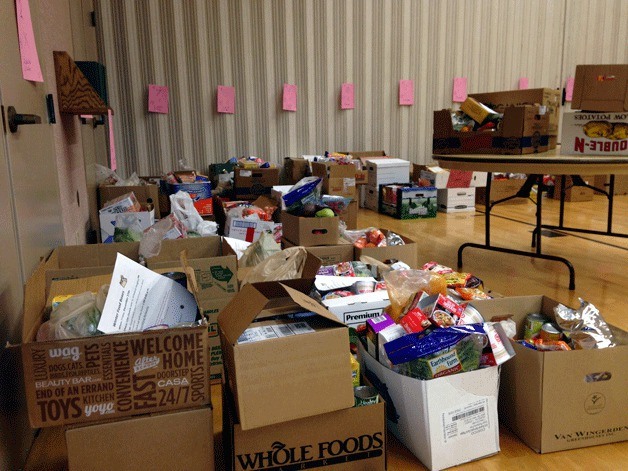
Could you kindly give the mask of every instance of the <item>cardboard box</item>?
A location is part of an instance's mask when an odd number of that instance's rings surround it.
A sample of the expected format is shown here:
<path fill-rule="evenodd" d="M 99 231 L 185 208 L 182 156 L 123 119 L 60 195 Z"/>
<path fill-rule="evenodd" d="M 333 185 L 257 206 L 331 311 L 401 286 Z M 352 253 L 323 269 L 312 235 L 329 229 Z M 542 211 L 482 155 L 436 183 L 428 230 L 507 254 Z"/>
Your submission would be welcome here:
<path fill-rule="evenodd" d="M 360 354 L 363 374 L 380 392 L 387 405 L 388 429 L 430 470 L 447 468 L 488 456 L 499 452 L 499 433 L 497 409 L 499 384 L 499 368 L 494 367 L 423 381 L 398 374 L 375 360 L 360 343 Z"/>
<path fill-rule="evenodd" d="M 564 155 L 619 155 L 624 156 L 628 155 L 628 112 L 619 113 L 607 112 L 603 113 L 575 112 L 563 114 L 561 142 L 560 153 Z"/>
<path fill-rule="evenodd" d="M 254 199 L 262 195 L 269 195 L 272 187 L 279 184 L 279 168 L 266 168 L 250 169 L 236 168 L 234 171 L 234 181 L 235 195 L 236 199 Z"/>
<path fill-rule="evenodd" d="M 90 470 L 96 471 L 123 470 L 133 471 L 143 469 L 168 469 L 203 470 L 214 469 L 214 452 L 213 419 L 211 406 L 174 412 L 142 416 L 92 425 L 68 428 L 64 434 L 67 443 L 69 471 Z"/>
<path fill-rule="evenodd" d="M 363 192 L 363 196 L 361 195 L 363 202 L 363 207 L 377 212 L 379 209 L 379 187 L 368 184 L 361 187 L 361 191 Z"/>
<path fill-rule="evenodd" d="M 613 348 L 551 352 L 542 352 L 530 349 L 513 342 L 516 356 L 502 366 L 502 379 L 500 391 L 500 420 L 531 448 L 540 453 L 544 453 L 628 440 L 628 410 L 626 406 L 626 383 L 628 376 L 628 333 L 614 328 L 621 345 Z M 541 295 L 515 297 L 472 302 L 486 320 L 498 315 L 511 314 L 517 324 L 519 337 L 523 337 L 523 329 L 526 316 L 531 313 L 541 313 L 553 319 L 553 309 L 557 302 Z"/>
<path fill-rule="evenodd" d="M 359 260 L 362 255 L 368 256 L 380 261 L 384 261 L 393 259 L 401 261 L 407 264 L 412 268 L 417 268 L 417 252 L 418 246 L 416 242 L 400 234 L 398 234 L 404 241 L 406 245 L 391 246 L 387 247 L 365 248 L 355 248 L 355 260 Z M 381 229 L 386 236 L 390 231 L 386 229 Z"/>
<path fill-rule="evenodd" d="M 535 88 L 537 89 L 514 90 L 495 92 L 469 94 L 469 96 L 482 103 L 487 105 L 496 111 L 503 113 L 506 106 L 539 105 L 544 106 L 549 117 L 548 134 L 557 136 L 560 116 L 561 92 L 550 88 Z"/>
<path fill-rule="evenodd" d="M 614 195 L 623 195 L 628 194 L 628 175 L 615 175 L 614 182 Z M 594 186 L 597 188 L 604 190 L 609 191 L 610 176 L 604 175 L 596 175 L 594 181 L 595 181 Z"/>
<path fill-rule="evenodd" d="M 623 112 L 628 111 L 628 64 L 609 64 L 607 65 L 577 65 L 572 96 L 571 108 L 578 110 L 615 112 Z"/>
<path fill-rule="evenodd" d="M 454 212 L 471 212 L 475 211 L 475 200 L 476 188 L 451 188 L 449 189 L 439 189 L 437 197 L 438 209 L 440 211 L 449 213 Z"/>
<path fill-rule="evenodd" d="M 411 184 L 400 184 L 398 185 L 383 185 L 380 187 L 379 204 L 379 212 L 390 215 L 398 219 L 408 219 L 431 218 L 436 217 L 437 209 L 437 191 L 435 187 L 422 187 Z"/>
<path fill-rule="evenodd" d="M 350 202 L 346 209 L 338 214 L 339 219 L 346 224 L 347 229 L 352 230 L 357 229 L 358 211 L 358 203 L 355 199 Z"/>
<path fill-rule="evenodd" d="M 48 260 L 41 263 L 26 283 L 25 294 L 23 336 L 21 345 L 26 399 L 31 427 L 36 428 L 94 421 L 203 405 L 210 402 L 207 326 L 147 331 L 136 333 L 114 334 L 67 340 L 35 341 L 37 330 L 42 320 L 47 303 L 46 280 Z M 88 291 L 97 291 L 101 285 L 111 282 L 110 274 L 86 278 L 51 281 L 50 294 L 76 294 Z"/>
<path fill-rule="evenodd" d="M 549 114 L 541 114 L 539 106 L 506 106 L 500 130 L 494 131 L 476 131 L 462 132 L 454 131 L 451 119 L 451 111 L 446 109 L 434 112 L 433 137 L 433 153 L 438 154 L 524 154 L 544 152 L 549 149 Z"/>
<path fill-rule="evenodd" d="M 223 354 L 228 384 L 234 395 L 238 419 L 243 430 L 284 422 L 351 407 L 354 402 L 350 363 L 347 345 L 349 340 L 347 327 L 340 323 L 335 316 L 303 292 L 297 291 L 294 286 L 308 293 L 313 280 L 301 280 L 283 283 L 246 284 L 240 292 L 221 312 L 218 317 Z M 257 320 L 257 325 L 264 325 L 264 319 L 282 314 L 305 311 L 314 312 L 316 317 L 306 320 L 313 332 L 245 343 L 238 342 L 242 335 Z"/>
<path fill-rule="evenodd" d="M 332 162 L 312 162 L 312 175 L 322 178 L 323 190 L 324 194 L 344 196 L 346 197 L 355 198 L 356 188 L 356 173 L 361 165 L 356 166 L 349 164 L 339 164 Z"/>
<path fill-rule="evenodd" d="M 524 179 L 496 179 L 491 182 L 491 190 L 490 201 L 493 202 L 516 194 L 523 185 L 526 180 Z M 486 205 L 486 188 L 478 188 L 476 191 L 476 204 Z M 514 198 L 499 204 L 527 204 L 528 200 L 524 198 Z"/>
<path fill-rule="evenodd" d="M 159 204 L 159 187 L 154 184 L 143 184 L 145 185 L 128 186 L 102 185 L 98 187 L 98 206 L 100 210 L 106 202 L 130 192 L 133 192 L 139 203 L 144 206 L 152 204 L 155 209 L 155 216 L 157 219 L 161 218 L 161 214 Z"/>
<path fill-rule="evenodd" d="M 482 187 L 486 185 L 487 173 L 474 171 L 447 170 L 435 165 L 429 166 L 413 164 L 413 172 L 412 181 L 419 184 L 419 186 L 433 186 L 438 189 L 453 188 Z"/>
<path fill-rule="evenodd" d="M 331 312 L 342 322 L 351 327 L 356 327 L 365 325 L 367 319 L 374 318 L 381 315 L 384 309 L 390 305 L 390 300 L 387 291 L 383 290 L 341 298 L 323 300 L 323 305 Z"/>
<path fill-rule="evenodd" d="M 136 218 L 140 228 L 144 230 L 152 226 L 155 222 L 155 209 L 153 208 L 149 211 L 132 212 L 115 214 L 104 212 L 100 212 L 99 215 L 101 234 L 101 239 L 103 243 L 110 243 L 114 242 L 114 236 L 116 224 L 116 218 L 120 215 L 128 215 L 129 217 Z"/>
<path fill-rule="evenodd" d="M 367 406 L 353 407 L 306 418 L 249 430 L 243 430 L 233 412 L 233 400 L 226 391 L 223 401 L 225 405 L 223 409 L 223 441 L 227 471 L 240 471 L 260 469 L 315 469 L 326 468 L 350 471 L 378 471 L 386 469 L 386 437 L 385 404 L 381 402 Z"/>
<path fill-rule="evenodd" d="M 329 245 L 337 245 L 339 237 L 338 217 L 300 217 L 294 216 L 286 212 L 281 212 L 281 219 L 283 226 L 283 237 L 296 245 L 304 246 Z"/>
<path fill-rule="evenodd" d="M 592 201 L 594 192 L 591 188 L 579 186 L 572 186 L 572 180 L 570 176 L 562 177 L 564 176 L 556 176 L 553 198 L 560 200 L 561 195 L 560 188 L 563 183 L 567 188 L 565 192 L 565 202 L 575 202 Z M 594 177 L 583 176 L 582 178 L 589 184 L 594 185 Z"/>
<path fill-rule="evenodd" d="M 296 184 L 299 181 L 303 178 L 311 174 L 310 165 L 309 161 L 305 159 L 296 157 L 284 157 L 284 169 L 286 182 L 292 185 Z"/>
<path fill-rule="evenodd" d="M 321 246 L 314 246 L 306 247 L 306 250 L 321 260 L 323 266 L 332 265 L 347 261 L 354 261 L 354 246 L 348 242 L 342 243 L 343 239 L 339 239 L 339 243 L 335 245 Z M 282 248 L 288 248 L 296 245 L 284 238 L 282 241 Z"/>

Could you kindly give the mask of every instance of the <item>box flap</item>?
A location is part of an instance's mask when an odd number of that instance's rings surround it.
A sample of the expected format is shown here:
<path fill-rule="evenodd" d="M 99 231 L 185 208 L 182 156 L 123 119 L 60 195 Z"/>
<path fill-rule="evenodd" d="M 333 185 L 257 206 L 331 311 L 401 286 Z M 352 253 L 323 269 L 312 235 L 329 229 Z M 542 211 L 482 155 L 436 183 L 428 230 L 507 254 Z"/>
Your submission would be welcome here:
<path fill-rule="evenodd" d="M 265 296 L 251 284 L 246 284 L 240 291 L 218 315 L 218 323 L 225 336 L 232 345 L 234 346 L 240 336 L 253 321 L 256 317 L 265 307 L 270 299 Z M 247 300 L 244 304 L 242 300 Z"/>
<path fill-rule="evenodd" d="M 571 108 L 590 111 L 615 112 L 628 111 L 628 64 L 606 64 L 602 65 L 576 65 L 576 70 Z"/>
<path fill-rule="evenodd" d="M 301 306 L 335 323 L 344 327 L 345 325 L 338 320 L 337 317 L 332 314 L 324 307 L 308 296 L 282 283 L 282 285 L 292 300 Z"/>

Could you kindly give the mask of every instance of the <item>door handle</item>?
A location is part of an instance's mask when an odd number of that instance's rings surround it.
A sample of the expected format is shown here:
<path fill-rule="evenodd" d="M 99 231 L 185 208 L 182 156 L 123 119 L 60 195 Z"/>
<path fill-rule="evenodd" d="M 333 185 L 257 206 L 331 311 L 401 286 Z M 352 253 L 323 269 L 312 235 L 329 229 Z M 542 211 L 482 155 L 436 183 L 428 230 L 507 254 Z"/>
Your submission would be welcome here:
<path fill-rule="evenodd" d="M 8 119 L 9 127 L 11 133 L 16 133 L 19 125 L 40 124 L 41 122 L 41 117 L 37 115 L 31 114 L 23 114 L 17 113 L 13 106 L 9 106 L 7 110 Z"/>

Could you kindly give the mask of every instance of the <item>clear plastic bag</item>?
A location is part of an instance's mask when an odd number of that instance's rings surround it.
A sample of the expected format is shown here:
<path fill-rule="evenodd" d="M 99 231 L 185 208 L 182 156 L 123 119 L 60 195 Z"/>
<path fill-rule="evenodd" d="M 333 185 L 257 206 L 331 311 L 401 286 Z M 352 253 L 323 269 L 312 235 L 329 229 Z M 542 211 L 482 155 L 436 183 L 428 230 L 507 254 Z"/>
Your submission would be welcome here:
<path fill-rule="evenodd" d="M 138 213 L 132 212 L 128 212 L 126 213 L 121 213 L 116 216 L 113 240 L 115 242 L 136 242 L 141 240 L 144 231 L 138 219 Z"/>
<path fill-rule="evenodd" d="M 185 238 L 187 234 L 187 230 L 178 219 L 175 214 L 171 214 L 159 220 L 155 224 L 144 231 L 139 247 L 140 260 L 144 260 L 156 256 L 160 253 L 162 240 L 169 239 Z"/>
<path fill-rule="evenodd" d="M 298 246 L 286 249 L 271 256 L 253 268 L 243 279 L 242 284 L 259 282 L 276 281 L 291 279 L 297 279 L 301 277 L 307 256 L 307 250 L 303 247 Z"/>
<path fill-rule="evenodd" d="M 415 298 L 420 292 L 424 291 L 429 295 L 440 294 L 447 295 L 447 285 L 445 280 L 441 275 L 421 270 L 395 270 L 387 272 L 383 276 L 387 289 L 391 305 L 389 313 L 394 320 L 399 319 L 411 306 Z"/>
<path fill-rule="evenodd" d="M 281 247 L 274 239 L 272 235 L 266 232 L 263 232 L 257 241 L 251 244 L 244 252 L 238 263 L 242 267 L 252 267 L 257 265 L 276 253 L 281 252 Z"/>
<path fill-rule="evenodd" d="M 61 303 L 51 311 L 50 319 L 42 324 L 39 329 L 36 337 L 37 341 L 58 340 L 86 337 L 103 334 L 97 330 L 97 328 L 109 288 L 109 285 L 103 285 L 97 294 L 90 292 L 85 292 L 71 297 Z"/>

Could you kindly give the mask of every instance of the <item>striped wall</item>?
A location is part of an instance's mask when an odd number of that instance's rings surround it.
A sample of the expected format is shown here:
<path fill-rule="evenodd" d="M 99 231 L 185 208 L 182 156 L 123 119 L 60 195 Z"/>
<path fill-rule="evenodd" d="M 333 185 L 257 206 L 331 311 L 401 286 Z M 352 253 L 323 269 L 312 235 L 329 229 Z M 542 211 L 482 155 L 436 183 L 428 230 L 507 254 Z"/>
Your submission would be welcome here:
<path fill-rule="evenodd" d="M 528 77 L 530 87 L 559 87 L 583 57 L 583 50 L 595 61 L 597 51 L 604 49 L 608 62 L 628 62 L 626 47 L 626 2 L 621 0 L 583 2 L 576 0 L 318 0 L 96 0 L 101 57 L 107 67 L 110 102 L 115 111 L 116 149 L 121 173 L 157 174 L 185 165 L 205 171 L 209 163 L 225 161 L 230 156 L 254 155 L 279 163 L 284 156 L 321 153 L 327 150 L 358 150 L 377 149 L 418 163 L 431 161 L 432 111 L 451 107 L 453 77 L 467 77 L 469 93 L 517 88 L 520 77 Z M 168 85 L 171 111 L 166 115 L 147 113 L 147 84 Z M 236 91 L 236 114 L 216 113 L 216 86 L 234 86 Z M 298 85 L 298 108 L 295 113 L 281 110 L 282 87 L 285 82 Z M 415 100 L 414 106 L 398 106 L 398 80 L 413 79 Z M 339 110 L 340 87 L 344 81 L 355 84 L 355 110 Z M 582 30 L 595 39 L 595 49 L 582 40 Z"/>

